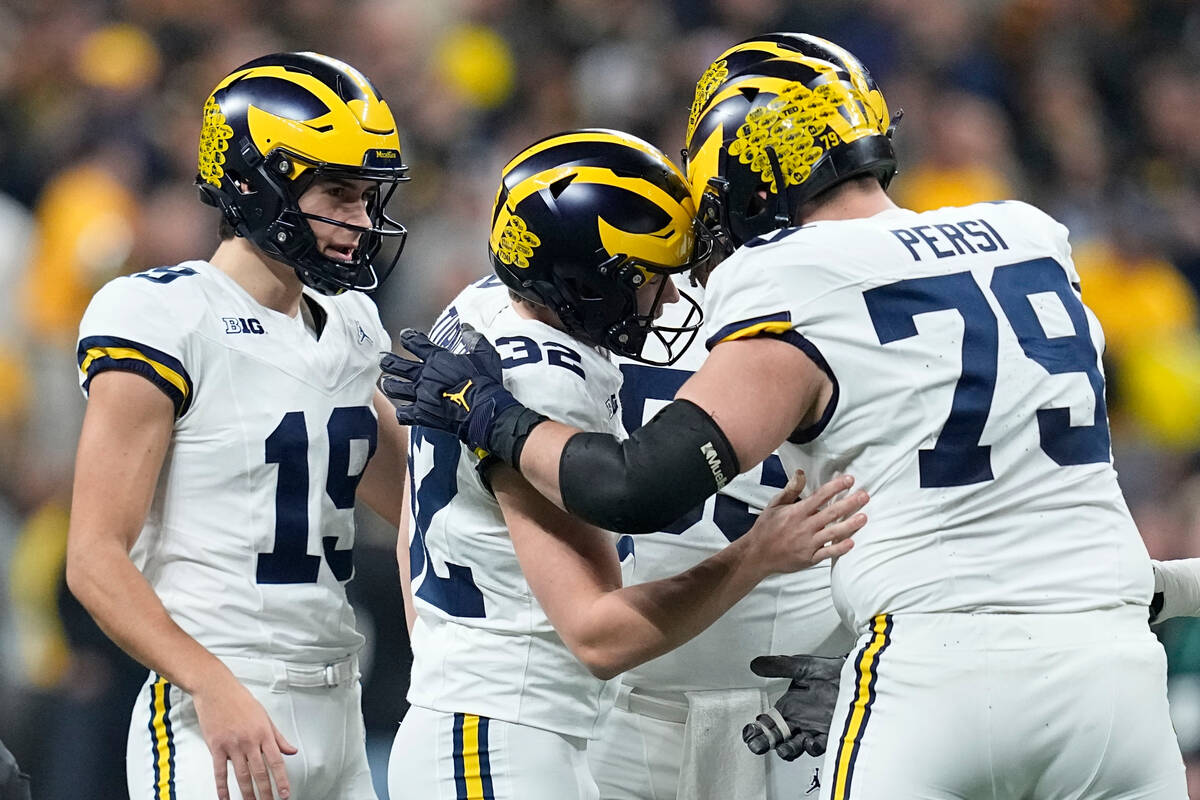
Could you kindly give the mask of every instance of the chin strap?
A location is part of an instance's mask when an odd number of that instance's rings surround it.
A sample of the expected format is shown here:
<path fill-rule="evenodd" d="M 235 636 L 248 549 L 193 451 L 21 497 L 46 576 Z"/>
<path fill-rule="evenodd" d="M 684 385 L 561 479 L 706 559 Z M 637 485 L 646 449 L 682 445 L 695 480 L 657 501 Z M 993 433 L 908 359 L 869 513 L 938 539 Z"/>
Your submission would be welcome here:
<path fill-rule="evenodd" d="M 775 149 L 768 146 L 765 151 L 773 173 L 776 186 L 776 209 L 774 219 L 775 229 L 785 228 L 791 226 L 792 222 L 790 210 L 788 206 L 786 184 L 784 173 Z"/>

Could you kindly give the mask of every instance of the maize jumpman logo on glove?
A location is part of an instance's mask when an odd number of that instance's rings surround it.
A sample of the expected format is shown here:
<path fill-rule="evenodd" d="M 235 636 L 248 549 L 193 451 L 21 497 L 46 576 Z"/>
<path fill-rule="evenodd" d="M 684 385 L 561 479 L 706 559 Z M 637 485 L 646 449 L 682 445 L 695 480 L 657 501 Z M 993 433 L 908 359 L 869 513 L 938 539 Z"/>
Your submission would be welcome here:
<path fill-rule="evenodd" d="M 400 333 L 400 342 L 416 359 L 408 359 L 389 353 L 382 355 L 379 388 L 396 404 L 398 421 L 406 426 L 418 425 L 449 432 L 477 451 L 487 451 L 517 468 L 521 449 L 530 430 L 546 418 L 520 404 L 503 386 L 499 354 L 481 333 L 464 324 L 461 338 L 468 352 L 456 354 L 433 343 L 426 334 L 407 328 Z"/>
<path fill-rule="evenodd" d="M 841 669 L 845 659 L 798 655 L 794 656 L 758 656 L 751 663 L 751 671 L 761 677 L 788 678 L 792 681 L 788 689 L 772 707 L 743 728 L 743 739 L 752 752 L 760 756 L 773 748 L 785 761 L 792 761 L 802 753 L 818 756 L 826 752 Z"/>

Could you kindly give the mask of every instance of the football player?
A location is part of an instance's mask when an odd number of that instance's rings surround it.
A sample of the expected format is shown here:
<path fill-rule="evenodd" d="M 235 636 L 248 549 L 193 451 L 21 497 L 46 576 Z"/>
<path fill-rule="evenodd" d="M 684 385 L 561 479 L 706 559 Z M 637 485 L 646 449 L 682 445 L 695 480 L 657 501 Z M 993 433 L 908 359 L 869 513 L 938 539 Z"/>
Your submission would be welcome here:
<path fill-rule="evenodd" d="M 806 790 L 820 783 L 820 756 L 789 750 L 781 735 L 777 743 L 791 760 L 756 758 L 742 743 L 738 732 L 777 699 L 789 682 L 751 672 L 751 656 L 782 651 L 844 658 L 855 639 L 833 608 L 827 562 L 798 574 L 775 576 L 764 581 L 699 636 L 684 645 L 622 675 L 615 706 L 587 754 L 603 800 L 765 798 L 795 797 L 797 785 Z M 743 534 L 787 477 L 777 455 L 729 482 L 719 493 L 658 533 L 630 539 L 624 566 L 626 584 L 664 578 L 716 552 Z M 630 432 L 651 418 L 703 362 L 706 350 L 694 340 L 673 365 L 618 359 L 624 379 L 620 395 L 625 426 Z M 790 33 L 757 36 L 727 49 L 707 68 L 697 84 L 690 125 L 706 104 L 709 94 L 724 82 L 766 60 L 799 55 L 803 40 Z M 710 261 L 687 276 L 675 276 L 680 286 L 702 301 Z M 686 313 L 680 304 L 664 308 L 663 320 L 682 321 Z M 656 352 L 653 338 L 642 355 Z"/>
<path fill-rule="evenodd" d="M 709 357 L 657 416 L 625 440 L 549 421 L 502 390 L 499 374 L 488 372 L 484 342 L 469 357 L 433 352 L 397 371 L 412 402 L 400 418 L 449 429 L 518 469 L 545 497 L 594 524 L 623 532 L 660 529 L 777 448 L 784 464 L 825 480 L 853 465 L 872 494 L 872 520 L 830 573 L 835 606 L 860 637 L 845 667 L 820 789 L 822 798 L 963 797 L 1185 798 L 1184 767 L 1167 712 L 1164 651 L 1145 625 L 1154 584 L 1150 561 L 1124 502 L 1113 471 L 1101 363 L 1103 332 L 1083 304 L 1064 226 L 1028 204 L 1003 201 L 917 213 L 894 206 L 885 190 L 896 168 L 887 103 L 863 65 L 843 48 L 811 36 L 803 59 L 773 59 L 717 87 L 697 117 L 688 149 L 688 172 L 705 216 L 736 251 L 713 272 L 704 296 Z M 467 409 L 441 401 L 438 392 L 464 390 Z"/>
<path fill-rule="evenodd" d="M 527 800 L 597 797 L 586 759 L 587 740 L 596 737 L 616 687 L 606 680 L 685 641 L 708 625 L 768 574 L 794 571 L 850 548 L 847 536 L 863 524 L 861 491 L 832 501 L 851 481 L 839 476 L 794 506 L 803 482 L 791 482 L 746 535 L 691 570 L 623 589 L 617 548 L 609 534 L 563 512 L 532 489 L 514 470 L 488 457 L 482 462 L 453 435 L 418 425 L 411 431 L 411 522 L 407 563 L 415 609 L 410 707 L 394 742 L 388 773 L 391 795 L 437 799 L 518 797 Z M 608 353 L 638 360 L 647 337 L 660 342 L 669 361 L 679 342 L 699 329 L 699 315 L 668 327 L 656 321 L 662 304 L 680 299 L 670 275 L 688 271 L 707 256 L 710 241 L 697 238 L 692 199 L 683 176 L 659 151 L 635 137 L 612 131 L 584 130 L 552 136 L 525 149 L 505 167 L 493 212 L 489 250 L 496 275 L 467 287 L 432 327 L 432 340 L 463 353 L 486 337 L 494 363 L 481 367 L 486 375 L 504 368 L 506 389 L 532 406 L 585 429 L 623 437 L 619 400 L 621 373 Z M 488 403 L 469 386 L 444 390 L 447 402 Z M 417 355 L 436 348 L 429 339 L 409 342 Z"/>
<path fill-rule="evenodd" d="M 77 455 L 67 568 L 68 585 L 112 639 L 152 671 L 133 709 L 128 741 L 128 787 L 132 798 L 355 798 L 374 798 L 366 757 L 356 656 L 362 644 L 343 585 L 351 576 L 356 492 L 386 519 L 398 522 L 406 442 L 389 404 L 375 389 L 377 353 L 390 342 L 367 292 L 387 278 L 406 232 L 385 214 L 385 205 L 406 172 L 393 114 L 370 80 L 346 63 L 311 52 L 258 57 L 222 79 L 204 104 L 197 183 L 203 200 L 221 210 L 221 241 L 212 257 L 117 278 L 96 293 L 81 323 L 78 372 L 88 404 Z"/>

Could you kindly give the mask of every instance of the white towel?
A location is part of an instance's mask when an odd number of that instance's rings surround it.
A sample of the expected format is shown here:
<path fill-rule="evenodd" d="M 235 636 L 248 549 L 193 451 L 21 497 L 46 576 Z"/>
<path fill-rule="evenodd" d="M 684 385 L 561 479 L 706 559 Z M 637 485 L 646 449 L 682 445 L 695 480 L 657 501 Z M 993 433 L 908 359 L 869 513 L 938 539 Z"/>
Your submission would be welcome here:
<path fill-rule="evenodd" d="M 684 732 L 684 749 L 676 800 L 766 800 L 766 758 L 752 754 L 742 741 L 740 730 L 768 707 L 765 693 L 757 689 L 687 691 L 689 710 Z"/>

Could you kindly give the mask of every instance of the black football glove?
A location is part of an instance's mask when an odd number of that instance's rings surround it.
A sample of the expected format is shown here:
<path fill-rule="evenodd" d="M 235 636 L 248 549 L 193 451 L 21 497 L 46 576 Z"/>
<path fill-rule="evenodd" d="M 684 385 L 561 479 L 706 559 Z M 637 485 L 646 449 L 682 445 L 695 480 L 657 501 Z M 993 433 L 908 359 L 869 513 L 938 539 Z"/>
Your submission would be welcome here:
<path fill-rule="evenodd" d="M 499 354 L 482 334 L 465 325 L 461 338 L 468 352 L 458 355 L 433 343 L 425 334 L 411 328 L 401 331 L 400 343 L 417 358 L 408 359 L 389 353 L 381 358 L 380 390 L 395 402 L 397 418 L 402 424 L 424 426 L 452 433 L 478 453 L 492 453 L 516 467 L 524 440 L 532 426 L 545 419 L 521 405 L 503 386 Z M 497 420 L 503 416 L 505 422 L 497 432 Z"/>
<path fill-rule="evenodd" d="M 844 657 L 832 658 L 802 655 L 790 656 L 758 656 L 751 661 L 751 671 L 759 677 L 792 679 L 789 688 L 770 709 L 742 728 L 743 739 L 752 752 L 761 756 L 773 748 L 785 761 L 792 761 L 803 752 L 818 757 L 826 751 Z"/>

